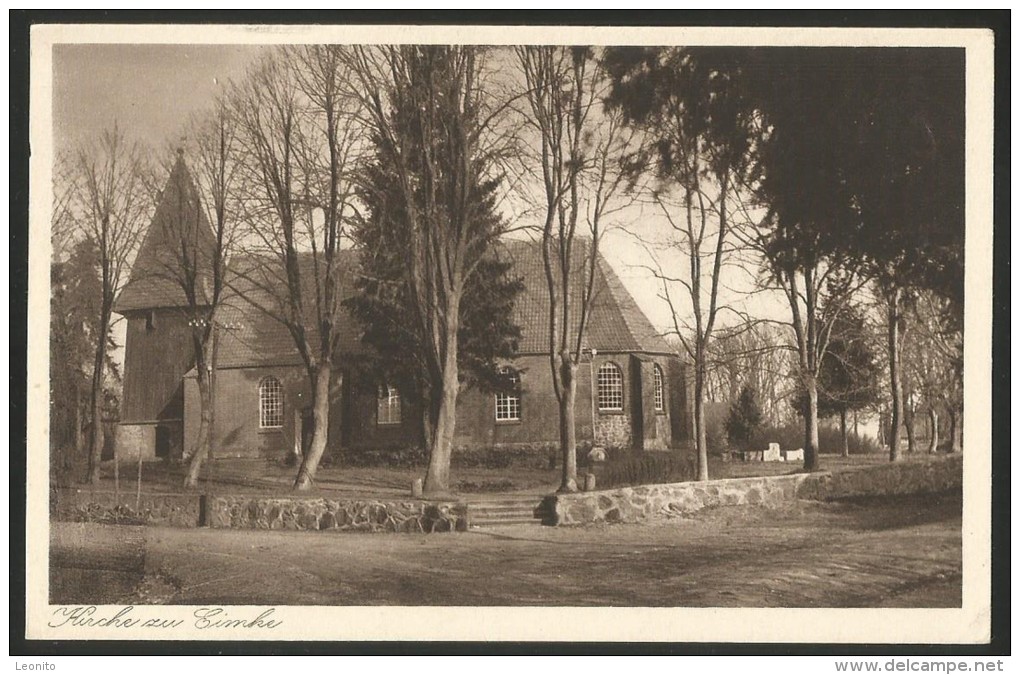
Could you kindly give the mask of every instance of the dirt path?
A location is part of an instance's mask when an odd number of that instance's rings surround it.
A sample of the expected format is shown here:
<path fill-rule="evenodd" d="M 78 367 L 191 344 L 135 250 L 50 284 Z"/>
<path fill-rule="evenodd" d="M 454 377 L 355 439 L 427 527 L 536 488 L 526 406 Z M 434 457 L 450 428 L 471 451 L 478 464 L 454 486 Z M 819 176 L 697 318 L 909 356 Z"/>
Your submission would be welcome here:
<path fill-rule="evenodd" d="M 608 525 L 578 528 L 548 528 L 524 525 L 444 535 L 367 535 L 265 531 L 144 529 L 144 581 L 121 600 L 183 604 L 470 605 L 735 606 L 960 606 L 961 498 L 956 494 L 874 499 L 827 504 L 800 501 L 772 511 L 758 507 L 728 507 L 703 511 L 695 517 L 635 525 Z M 55 584 L 54 602 L 91 602 L 96 588 Z M 115 528 L 54 523 L 54 558 L 65 548 L 65 529 L 86 527 L 101 532 Z"/>

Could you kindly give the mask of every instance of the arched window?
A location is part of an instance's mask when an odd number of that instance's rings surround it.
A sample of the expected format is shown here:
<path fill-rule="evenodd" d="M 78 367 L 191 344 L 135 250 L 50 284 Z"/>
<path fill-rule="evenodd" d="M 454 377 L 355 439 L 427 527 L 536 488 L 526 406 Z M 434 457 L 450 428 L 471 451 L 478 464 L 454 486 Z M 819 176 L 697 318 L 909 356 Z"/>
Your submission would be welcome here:
<path fill-rule="evenodd" d="M 264 429 L 275 428 L 281 428 L 283 423 L 284 397 L 282 386 L 279 380 L 271 375 L 259 381 L 259 426 Z"/>
<path fill-rule="evenodd" d="M 597 389 L 598 409 L 604 411 L 621 411 L 623 407 L 623 379 L 622 370 L 614 363 L 608 362 L 601 365 L 597 372 Z"/>
<path fill-rule="evenodd" d="M 654 387 L 654 408 L 656 412 L 663 412 L 665 403 L 663 371 L 659 365 L 655 364 L 653 369 Z"/>
<path fill-rule="evenodd" d="M 379 387 L 377 401 L 377 425 L 395 425 L 400 424 L 402 420 L 401 413 L 401 397 L 398 389 L 388 384 L 384 384 Z"/>
<path fill-rule="evenodd" d="M 520 377 L 515 369 L 508 367 L 502 367 L 500 372 L 508 381 L 506 390 L 497 393 L 495 399 L 495 421 L 519 421 L 521 417 L 521 408 Z"/>

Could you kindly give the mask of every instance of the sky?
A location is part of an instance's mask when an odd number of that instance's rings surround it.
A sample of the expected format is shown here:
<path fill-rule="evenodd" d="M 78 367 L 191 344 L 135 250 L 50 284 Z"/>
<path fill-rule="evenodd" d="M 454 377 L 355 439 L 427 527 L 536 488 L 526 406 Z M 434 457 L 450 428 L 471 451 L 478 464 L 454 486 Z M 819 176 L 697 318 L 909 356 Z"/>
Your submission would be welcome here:
<path fill-rule="evenodd" d="M 263 48 L 243 45 L 99 45 L 81 44 L 54 46 L 54 142 L 57 147 L 69 147 L 88 140 L 116 123 L 129 137 L 160 148 L 164 141 L 174 140 L 188 116 L 210 105 L 220 86 L 231 78 L 240 77 L 247 66 Z"/>
<path fill-rule="evenodd" d="M 231 80 L 242 77 L 246 69 L 267 47 L 247 45 L 208 45 L 66 44 L 54 46 L 53 64 L 54 146 L 58 151 L 88 142 L 115 124 L 131 139 L 158 150 L 179 142 L 186 118 L 209 107 L 220 88 Z M 666 333 L 674 326 L 669 306 L 661 297 L 661 285 L 648 270 L 654 254 L 670 270 L 684 269 L 685 264 L 678 254 L 654 243 L 662 241 L 669 225 L 655 207 L 636 205 L 617 215 L 617 227 L 606 233 L 601 250 L 655 327 Z M 730 295 L 732 302 L 781 321 L 788 311 L 776 297 L 761 293 L 744 298 L 754 280 L 745 273 L 730 277 L 727 281 L 739 291 Z M 691 303 L 676 286 L 674 304 L 684 320 L 689 318 Z"/>

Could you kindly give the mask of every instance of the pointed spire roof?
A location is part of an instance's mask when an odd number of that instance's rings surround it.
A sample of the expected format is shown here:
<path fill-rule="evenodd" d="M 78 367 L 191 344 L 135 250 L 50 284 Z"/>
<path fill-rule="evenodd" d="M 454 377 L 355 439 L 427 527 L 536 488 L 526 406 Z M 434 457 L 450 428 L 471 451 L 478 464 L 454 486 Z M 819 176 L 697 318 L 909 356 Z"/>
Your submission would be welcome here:
<path fill-rule="evenodd" d="M 154 215 L 132 266 L 129 280 L 115 302 L 114 310 L 121 314 L 132 311 L 166 307 L 182 307 L 188 304 L 182 285 L 188 271 L 197 270 L 196 290 L 201 297 L 215 243 L 215 238 L 200 201 L 197 188 L 185 161 L 182 150 L 178 150 L 178 154 L 164 189 L 160 193 Z"/>

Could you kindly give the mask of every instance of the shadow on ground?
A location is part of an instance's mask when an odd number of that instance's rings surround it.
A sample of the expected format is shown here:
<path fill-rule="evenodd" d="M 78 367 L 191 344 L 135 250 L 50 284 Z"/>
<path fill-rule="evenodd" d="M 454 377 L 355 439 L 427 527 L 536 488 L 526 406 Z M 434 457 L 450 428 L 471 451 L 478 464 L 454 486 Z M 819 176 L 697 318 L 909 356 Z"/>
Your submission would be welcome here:
<path fill-rule="evenodd" d="M 51 532 L 51 600 L 60 604 L 111 602 L 190 604 L 336 605 L 855 607 L 882 606 L 953 607 L 961 603 L 961 495 L 956 493 L 859 499 L 825 503 L 800 501 L 772 509 L 754 506 L 709 508 L 693 516 L 642 523 L 563 528 L 522 525 L 473 530 L 465 534 L 420 535 L 142 528 L 54 523 Z"/>

